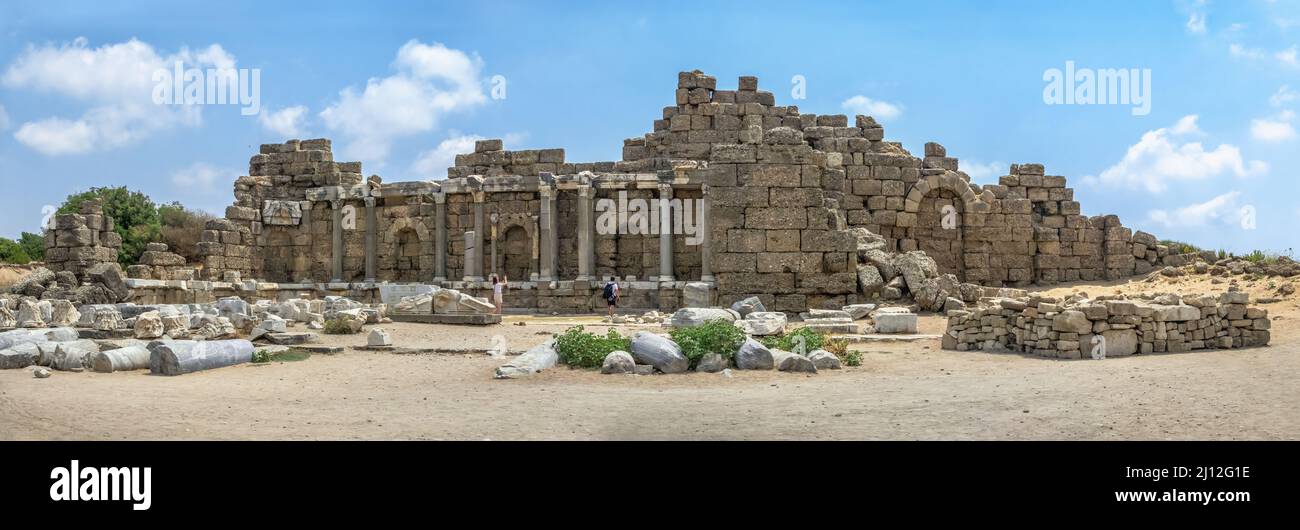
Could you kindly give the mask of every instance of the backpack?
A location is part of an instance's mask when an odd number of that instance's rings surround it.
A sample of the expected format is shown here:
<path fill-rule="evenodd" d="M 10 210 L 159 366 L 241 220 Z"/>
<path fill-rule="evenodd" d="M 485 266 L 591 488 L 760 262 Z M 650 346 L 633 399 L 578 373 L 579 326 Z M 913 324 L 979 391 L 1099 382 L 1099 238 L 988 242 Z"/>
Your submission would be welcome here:
<path fill-rule="evenodd" d="M 609 282 L 604 286 L 603 291 L 603 297 L 608 301 L 613 300 L 614 296 L 614 282 Z"/>

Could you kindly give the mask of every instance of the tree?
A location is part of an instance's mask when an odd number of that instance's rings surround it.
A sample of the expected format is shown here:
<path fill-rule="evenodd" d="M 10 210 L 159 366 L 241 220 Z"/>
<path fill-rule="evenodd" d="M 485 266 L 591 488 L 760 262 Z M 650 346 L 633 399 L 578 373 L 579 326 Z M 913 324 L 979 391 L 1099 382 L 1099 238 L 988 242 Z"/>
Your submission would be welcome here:
<path fill-rule="evenodd" d="M 30 262 L 31 258 L 24 250 L 21 245 L 7 238 L 0 237 L 0 262 L 15 264 L 26 264 Z"/>
<path fill-rule="evenodd" d="M 37 261 L 44 261 L 45 244 L 44 236 L 27 232 L 22 232 L 20 238 L 17 242 L 31 259 Z"/>
<path fill-rule="evenodd" d="M 196 250 L 206 223 L 216 217 L 204 211 L 187 209 L 178 202 L 158 206 L 162 226 L 161 233 L 162 241 L 168 245 L 170 251 L 185 257 L 187 261 L 197 261 Z"/>
<path fill-rule="evenodd" d="M 143 193 L 131 191 L 124 187 L 97 187 L 81 193 L 70 195 L 58 211 L 59 214 L 76 213 L 80 211 L 81 204 L 89 200 L 101 199 L 104 213 L 114 219 L 114 231 L 122 237 L 123 243 L 118 255 L 118 262 L 124 266 L 136 263 L 149 242 L 158 241 L 161 233 L 161 225 L 158 209 L 153 201 Z"/>

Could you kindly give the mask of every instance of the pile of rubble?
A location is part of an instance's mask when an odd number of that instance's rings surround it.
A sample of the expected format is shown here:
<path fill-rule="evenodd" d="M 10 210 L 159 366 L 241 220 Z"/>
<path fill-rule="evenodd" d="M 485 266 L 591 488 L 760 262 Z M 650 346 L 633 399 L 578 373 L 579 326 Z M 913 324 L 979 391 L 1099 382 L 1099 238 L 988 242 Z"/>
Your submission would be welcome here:
<path fill-rule="evenodd" d="M 820 334 L 872 334 L 917 333 L 917 315 L 909 307 L 879 307 L 875 304 L 854 304 L 837 309 L 822 309 L 810 308 L 799 314 L 799 323 L 804 327 Z M 662 323 L 666 327 L 677 328 L 697 326 L 711 321 L 720 320 L 731 322 L 750 336 L 771 336 L 784 334 L 791 323 L 786 313 L 768 311 L 759 297 L 750 297 L 736 302 L 729 308 L 682 308 Z"/>
<path fill-rule="evenodd" d="M 37 268 L 9 289 L 9 294 L 0 294 L 0 299 L 6 299 L 12 310 L 13 300 L 18 297 L 42 300 L 64 300 L 77 304 L 110 304 L 124 302 L 131 298 L 131 290 L 127 285 L 117 263 L 101 263 L 85 269 L 80 277 L 70 271 L 60 271 L 56 272 L 44 267 Z"/>
<path fill-rule="evenodd" d="M 1180 296 L 1175 294 L 1161 294 L 1148 298 L 1099 297 L 1093 300 L 1081 294 L 1065 299 L 1041 296 L 984 299 L 976 309 L 950 311 L 943 349 L 1017 352 L 1064 359 L 1096 358 L 1137 354 L 1266 346 L 1269 342 L 1271 325 L 1267 310 L 1249 306 L 1249 293 L 1229 290 L 1219 295 Z"/>
<path fill-rule="evenodd" d="M 186 266 L 186 261 L 184 257 L 170 251 L 168 245 L 164 243 L 149 243 L 141 256 L 137 265 L 128 266 L 126 270 L 127 277 L 133 279 L 176 281 L 192 281 L 196 279 L 196 272 L 194 268 Z"/>

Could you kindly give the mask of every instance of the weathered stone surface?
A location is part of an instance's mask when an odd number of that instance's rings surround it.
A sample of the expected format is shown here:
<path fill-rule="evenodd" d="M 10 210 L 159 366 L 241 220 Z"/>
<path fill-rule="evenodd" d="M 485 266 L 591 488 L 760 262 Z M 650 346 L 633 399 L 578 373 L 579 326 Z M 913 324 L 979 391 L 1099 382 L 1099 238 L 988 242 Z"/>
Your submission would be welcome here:
<path fill-rule="evenodd" d="M 689 308 L 705 308 L 711 306 L 711 284 L 703 282 L 687 282 L 682 290 L 683 306 Z"/>
<path fill-rule="evenodd" d="M 756 312 L 765 312 L 767 311 L 761 300 L 757 297 L 750 297 L 737 301 L 731 305 L 731 310 L 735 311 L 741 318 L 745 318 L 750 314 Z"/>
<path fill-rule="evenodd" d="M 898 308 L 884 308 L 876 312 L 873 317 L 875 332 L 883 334 L 913 334 L 917 332 L 917 315 Z"/>
<path fill-rule="evenodd" d="M 771 370 L 775 366 L 772 352 L 765 346 L 753 339 L 747 339 L 740 347 L 734 356 L 736 367 L 743 370 Z"/>
<path fill-rule="evenodd" d="M 160 314 L 156 311 L 149 311 L 136 317 L 134 331 L 135 338 L 145 340 L 161 338 L 164 334 L 164 329 Z"/>
<path fill-rule="evenodd" d="M 722 320 L 728 322 L 734 322 L 738 317 L 737 313 L 728 309 L 716 308 L 682 308 L 673 314 L 669 322 L 672 327 L 692 327 L 700 325 L 713 320 Z"/>
<path fill-rule="evenodd" d="M 246 340 L 234 339 L 229 340 L 182 341 L 170 340 L 150 342 L 147 348 L 151 351 L 150 361 L 150 369 L 152 373 L 171 376 L 251 362 L 254 345 Z"/>
<path fill-rule="evenodd" d="M 721 372 L 729 367 L 729 363 L 728 359 L 717 353 L 706 353 L 699 361 L 696 368 L 697 372 L 714 373 Z"/>
<path fill-rule="evenodd" d="M 787 325 L 787 318 L 784 313 L 776 312 L 754 312 L 744 319 L 735 321 L 735 325 L 750 335 L 757 336 L 765 336 L 779 334 L 783 332 Z"/>
<path fill-rule="evenodd" d="M 1092 323 L 1083 312 L 1074 310 L 1069 310 L 1057 314 L 1053 319 L 1052 328 L 1054 331 L 1080 334 L 1086 334 L 1092 331 Z"/>
<path fill-rule="evenodd" d="M 827 351 L 820 349 L 811 351 L 807 356 L 818 370 L 825 369 L 842 369 L 842 363 L 837 356 Z"/>
<path fill-rule="evenodd" d="M 937 263 L 922 251 L 910 251 L 895 257 L 894 263 L 903 277 L 908 288 L 914 291 L 919 288 L 925 280 L 937 277 L 939 273 Z"/>
<path fill-rule="evenodd" d="M 845 306 L 841 309 L 846 313 L 849 314 L 852 319 L 859 320 L 866 318 L 878 307 L 874 304 L 853 304 L 851 305 Z"/>
<path fill-rule="evenodd" d="M 46 323 L 42 316 L 36 300 L 28 298 L 23 298 L 19 303 L 16 321 L 17 327 L 30 328 L 37 328 L 46 327 Z"/>
<path fill-rule="evenodd" d="M 52 314 L 49 323 L 50 326 L 61 327 L 72 326 L 78 322 L 81 317 L 80 313 L 70 301 L 64 300 L 51 300 Z"/>
<path fill-rule="evenodd" d="M 632 354 L 638 364 L 649 364 L 664 373 L 676 373 L 685 372 L 689 367 L 689 360 L 683 355 L 679 346 L 666 337 L 650 332 L 643 331 L 637 333 L 633 338 L 631 346 Z"/>
<path fill-rule="evenodd" d="M 367 340 L 367 346 L 372 347 L 391 347 L 393 344 L 390 336 L 388 332 L 381 328 L 373 328 L 368 335 Z"/>
<path fill-rule="evenodd" d="M 511 379 L 523 377 L 554 367 L 558 362 L 559 358 L 552 340 L 529 349 L 518 357 L 497 368 L 495 372 L 495 379 Z"/>
<path fill-rule="evenodd" d="M 771 353 L 773 357 L 773 362 L 779 371 L 817 373 L 817 368 L 813 361 L 806 357 L 790 352 L 777 349 L 772 349 Z"/>
<path fill-rule="evenodd" d="M 878 267 L 869 263 L 858 265 L 857 272 L 858 291 L 865 296 L 878 296 L 885 285 L 885 280 L 879 271 Z"/>
<path fill-rule="evenodd" d="M 635 373 L 636 363 L 632 355 L 625 351 L 615 351 L 608 354 L 603 361 L 601 369 L 601 374 L 620 374 Z"/>

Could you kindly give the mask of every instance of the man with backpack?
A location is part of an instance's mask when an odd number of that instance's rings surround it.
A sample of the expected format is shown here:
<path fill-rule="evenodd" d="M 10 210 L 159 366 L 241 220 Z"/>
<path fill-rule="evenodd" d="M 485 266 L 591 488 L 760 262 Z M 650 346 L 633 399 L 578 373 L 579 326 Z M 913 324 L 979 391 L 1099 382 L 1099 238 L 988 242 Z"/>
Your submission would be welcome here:
<path fill-rule="evenodd" d="M 607 308 L 608 316 L 612 318 L 616 309 L 620 291 L 620 289 L 614 277 L 611 276 L 605 285 L 604 285 L 602 294 L 607 302 Z"/>

